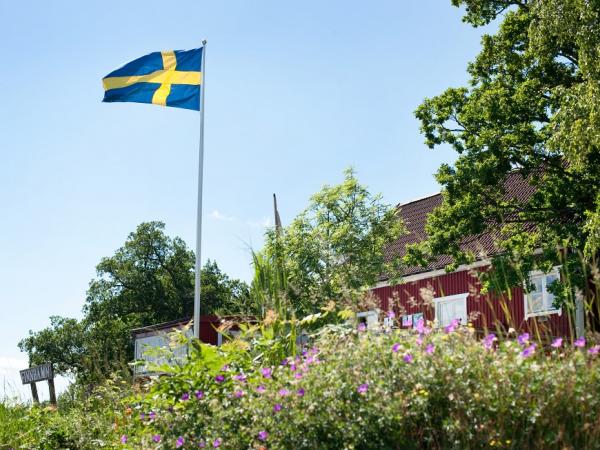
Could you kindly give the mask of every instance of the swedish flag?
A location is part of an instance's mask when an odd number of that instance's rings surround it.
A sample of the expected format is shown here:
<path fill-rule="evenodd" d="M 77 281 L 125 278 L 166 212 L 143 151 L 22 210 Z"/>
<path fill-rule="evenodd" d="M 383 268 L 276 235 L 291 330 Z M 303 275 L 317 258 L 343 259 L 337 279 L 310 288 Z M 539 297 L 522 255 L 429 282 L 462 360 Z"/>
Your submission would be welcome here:
<path fill-rule="evenodd" d="M 184 51 L 179 50 L 171 51 L 154 52 L 130 62 L 110 73 L 102 79 L 105 92 L 103 102 L 128 102 L 149 103 L 166 106 L 196 110 L 200 111 L 200 88 L 202 84 L 202 68 L 203 48 Z"/>

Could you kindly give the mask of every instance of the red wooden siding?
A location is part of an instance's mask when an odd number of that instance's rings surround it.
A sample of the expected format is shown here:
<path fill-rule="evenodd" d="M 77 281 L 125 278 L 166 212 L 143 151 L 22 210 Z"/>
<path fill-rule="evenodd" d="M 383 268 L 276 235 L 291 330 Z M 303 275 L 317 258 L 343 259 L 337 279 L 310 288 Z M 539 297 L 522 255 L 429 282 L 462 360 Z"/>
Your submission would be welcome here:
<path fill-rule="evenodd" d="M 425 302 L 421 294 L 421 290 L 431 288 L 435 298 L 458 294 L 469 293 L 467 300 L 467 313 L 472 320 L 475 327 L 479 329 L 495 329 L 495 324 L 499 323 L 507 329 L 512 327 L 519 331 L 527 331 L 531 333 L 550 334 L 556 336 L 571 336 L 571 329 L 569 315 L 564 309 L 561 315 L 555 314 L 532 318 L 525 320 L 524 301 L 524 291 L 521 287 L 511 289 L 509 294 L 497 295 L 481 294 L 479 281 L 469 270 L 446 274 L 393 286 L 376 288 L 371 291 L 378 298 L 383 312 L 393 309 L 398 317 L 405 314 L 423 313 L 426 320 L 434 320 L 435 311 L 433 305 Z"/>

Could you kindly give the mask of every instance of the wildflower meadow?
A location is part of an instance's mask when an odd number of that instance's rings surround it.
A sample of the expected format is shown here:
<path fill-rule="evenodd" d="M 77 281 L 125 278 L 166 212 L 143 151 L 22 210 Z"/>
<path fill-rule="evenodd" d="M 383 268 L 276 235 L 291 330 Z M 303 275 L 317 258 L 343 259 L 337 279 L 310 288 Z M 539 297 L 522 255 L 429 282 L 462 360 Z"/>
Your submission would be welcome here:
<path fill-rule="evenodd" d="M 219 348 L 197 343 L 188 362 L 169 369 L 167 375 L 133 386 L 111 380 L 97 396 L 59 411 L 40 408 L 22 420 L 22 427 L 13 427 L 5 448 L 42 448 L 189 449 L 194 448 L 321 449 L 514 448 L 600 448 L 600 346 L 581 339 L 571 342 L 559 338 L 547 343 L 536 342 L 526 333 L 499 337 L 492 333 L 480 337 L 473 328 L 453 324 L 443 329 L 435 329 L 421 321 L 414 330 L 366 330 L 350 325 L 324 326 L 307 347 L 296 355 L 276 361 L 260 357 L 243 339 L 233 340 Z M 109 389 L 111 402 L 93 400 L 107 397 Z"/>

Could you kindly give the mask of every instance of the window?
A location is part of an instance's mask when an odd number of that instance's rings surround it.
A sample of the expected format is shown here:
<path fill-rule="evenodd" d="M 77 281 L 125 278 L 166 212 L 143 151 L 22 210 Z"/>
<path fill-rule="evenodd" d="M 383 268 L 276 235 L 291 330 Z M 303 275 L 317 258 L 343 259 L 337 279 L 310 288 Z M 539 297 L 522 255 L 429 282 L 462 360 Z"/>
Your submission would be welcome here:
<path fill-rule="evenodd" d="M 533 288 L 530 292 L 525 292 L 525 318 L 556 313 L 560 314 L 561 310 L 553 307 L 554 295 L 548 291 L 548 287 L 554 282 L 560 278 L 559 272 L 559 268 L 555 267 L 550 273 L 544 273 L 540 271 L 534 271 L 529 273 L 529 280 Z M 530 287 L 526 285 L 526 291 Z"/>
<path fill-rule="evenodd" d="M 444 327 L 449 325 L 454 319 L 458 319 L 462 325 L 466 325 L 468 320 L 466 300 L 468 296 L 468 293 L 436 298 L 434 299 L 435 305 L 435 318 L 440 326 Z"/>
<path fill-rule="evenodd" d="M 366 327 L 370 329 L 377 328 L 378 324 L 378 315 L 379 317 L 378 311 L 374 310 L 369 311 L 361 312 L 357 314 L 358 323 L 365 323 Z"/>

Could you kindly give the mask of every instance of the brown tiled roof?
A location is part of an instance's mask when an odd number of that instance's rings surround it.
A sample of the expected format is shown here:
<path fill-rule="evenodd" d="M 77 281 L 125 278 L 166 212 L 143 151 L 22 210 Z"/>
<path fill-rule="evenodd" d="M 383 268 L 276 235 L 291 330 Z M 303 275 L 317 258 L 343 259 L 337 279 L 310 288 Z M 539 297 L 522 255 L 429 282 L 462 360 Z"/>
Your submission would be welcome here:
<path fill-rule="evenodd" d="M 398 205 L 399 214 L 408 232 L 386 248 L 387 257 L 398 256 L 403 257 L 406 253 L 406 246 L 426 240 L 425 226 L 428 215 L 442 203 L 442 195 L 439 193 L 434 195 Z M 471 236 L 464 239 L 461 245 L 461 250 L 470 251 L 477 255 L 483 254 L 489 256 L 500 253 L 495 243 L 498 237 L 498 233 L 484 233 L 478 236 Z M 534 193 L 535 188 L 517 172 L 512 172 L 505 183 L 505 199 L 511 198 L 525 201 Z M 415 266 L 405 268 L 401 273 L 405 276 L 441 269 L 452 263 L 452 258 L 447 255 L 442 255 L 425 267 Z"/>

